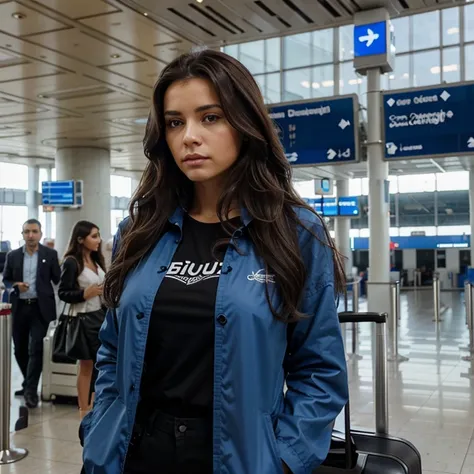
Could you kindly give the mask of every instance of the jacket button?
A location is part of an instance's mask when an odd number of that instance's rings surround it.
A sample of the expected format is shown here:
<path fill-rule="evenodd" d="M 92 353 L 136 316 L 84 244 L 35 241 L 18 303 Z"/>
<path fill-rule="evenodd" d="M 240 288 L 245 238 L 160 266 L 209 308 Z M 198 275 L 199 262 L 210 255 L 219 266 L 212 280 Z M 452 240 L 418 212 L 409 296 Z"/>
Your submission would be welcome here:
<path fill-rule="evenodd" d="M 222 314 L 218 316 L 217 320 L 220 325 L 225 326 L 227 323 L 227 318 L 225 317 L 226 316 Z"/>
<path fill-rule="evenodd" d="M 135 384 L 132 384 L 130 388 L 131 393 L 132 392 L 135 391 Z"/>
<path fill-rule="evenodd" d="M 144 318 L 144 313 L 141 312 L 136 315 L 137 320 L 140 320 Z"/>

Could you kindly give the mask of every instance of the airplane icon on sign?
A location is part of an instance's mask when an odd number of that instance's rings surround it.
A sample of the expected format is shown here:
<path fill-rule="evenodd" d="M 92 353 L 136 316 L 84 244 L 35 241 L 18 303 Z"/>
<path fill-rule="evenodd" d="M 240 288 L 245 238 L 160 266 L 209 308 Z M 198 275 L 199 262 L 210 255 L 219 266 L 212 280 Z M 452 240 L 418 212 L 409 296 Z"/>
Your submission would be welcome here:
<path fill-rule="evenodd" d="M 367 30 L 367 34 L 359 37 L 359 41 L 366 44 L 367 47 L 369 47 L 381 36 L 377 33 L 373 33 L 375 32 L 371 29 L 369 27 Z"/>

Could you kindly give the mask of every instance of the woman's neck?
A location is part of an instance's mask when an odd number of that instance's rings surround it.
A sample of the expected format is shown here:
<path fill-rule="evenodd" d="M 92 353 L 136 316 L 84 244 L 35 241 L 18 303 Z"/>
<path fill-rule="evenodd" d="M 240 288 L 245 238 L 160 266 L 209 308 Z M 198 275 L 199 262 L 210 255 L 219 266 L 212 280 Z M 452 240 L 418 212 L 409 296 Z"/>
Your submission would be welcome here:
<path fill-rule="evenodd" d="M 208 183 L 195 183 L 194 196 L 194 201 L 189 212 L 190 216 L 199 221 L 207 223 L 214 223 L 219 222 L 217 211 L 217 207 L 220 194 L 220 190 L 219 188 Z M 229 215 L 229 218 L 237 217 L 240 213 L 237 206 L 232 205 Z"/>
<path fill-rule="evenodd" d="M 90 250 L 86 249 L 83 249 L 83 259 L 85 263 L 91 263 L 92 261 L 91 254 Z"/>

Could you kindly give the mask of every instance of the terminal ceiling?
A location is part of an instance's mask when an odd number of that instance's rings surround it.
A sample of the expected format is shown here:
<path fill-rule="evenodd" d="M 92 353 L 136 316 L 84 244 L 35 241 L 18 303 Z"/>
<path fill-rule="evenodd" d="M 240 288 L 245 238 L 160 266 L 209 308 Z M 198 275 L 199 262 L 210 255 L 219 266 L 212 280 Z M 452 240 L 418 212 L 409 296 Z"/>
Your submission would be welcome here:
<path fill-rule="evenodd" d="M 350 23 L 355 12 L 385 5 L 394 17 L 466 2 L 450 0 L 205 0 L 201 4 L 195 0 L 0 0 L 0 159 L 41 164 L 52 164 L 57 148 L 69 146 L 105 147 L 111 150 L 112 167 L 118 170 L 141 171 L 146 163 L 142 149 L 142 140 L 153 84 L 164 66 L 176 56 L 196 45 L 220 46 L 226 44 L 260 39 Z M 436 161 L 398 162 L 390 166 L 393 173 L 430 172 L 463 168 L 466 163 L 454 157 Z M 338 177 L 346 176 L 349 168 L 333 166 L 317 171 L 297 169 L 295 175 L 300 179 L 324 175 Z M 366 175 L 365 164 L 350 167 L 348 176 Z"/>

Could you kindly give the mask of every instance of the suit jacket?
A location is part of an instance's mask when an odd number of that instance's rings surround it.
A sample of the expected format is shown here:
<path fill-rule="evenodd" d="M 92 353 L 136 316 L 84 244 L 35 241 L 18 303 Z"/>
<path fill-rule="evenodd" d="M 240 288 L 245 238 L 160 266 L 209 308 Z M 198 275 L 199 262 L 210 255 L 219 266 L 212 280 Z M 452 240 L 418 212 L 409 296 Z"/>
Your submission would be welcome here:
<path fill-rule="evenodd" d="M 56 319 L 56 306 L 54 290 L 52 283 L 58 284 L 60 280 L 60 267 L 59 265 L 57 251 L 44 246 L 40 244 L 38 251 L 38 260 L 36 280 L 36 288 L 39 306 L 42 315 L 45 320 L 49 322 Z M 23 247 L 10 252 L 7 257 L 3 274 L 3 280 L 6 288 L 11 288 L 14 283 L 19 282 L 23 282 L 23 274 L 24 252 Z M 13 318 L 18 308 L 19 291 L 17 287 L 14 287 L 10 298 L 12 305 Z"/>

